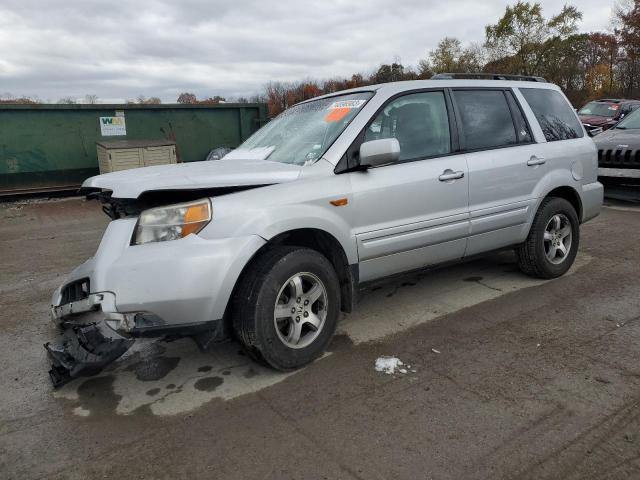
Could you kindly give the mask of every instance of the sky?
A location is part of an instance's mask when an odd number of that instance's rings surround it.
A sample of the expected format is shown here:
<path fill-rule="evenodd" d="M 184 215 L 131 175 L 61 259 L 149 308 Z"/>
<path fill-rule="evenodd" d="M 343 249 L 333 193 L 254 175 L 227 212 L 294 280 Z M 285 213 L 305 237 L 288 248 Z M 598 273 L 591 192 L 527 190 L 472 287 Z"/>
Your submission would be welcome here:
<path fill-rule="evenodd" d="M 485 25 L 496 22 L 510 2 L 494 0 L 372 0 L 357 2 L 353 0 L 242 0 L 238 1 L 198 0 L 128 0 L 111 2 L 107 0 L 0 0 L 0 95 L 28 96 L 53 102 L 63 97 L 81 98 L 88 94 L 97 95 L 101 103 L 120 102 L 142 95 L 159 97 L 165 102 L 174 102 L 181 91 L 193 92 L 200 98 L 218 95 L 229 98 L 259 93 L 268 81 L 290 81 L 350 76 L 353 72 L 370 73 L 379 65 L 399 58 L 405 66 L 418 64 L 444 35 L 458 37 L 463 43 L 483 41 Z M 609 29 L 613 0 L 582 0 L 573 2 L 583 13 L 581 32 Z M 542 0 L 543 12 L 546 17 L 558 13 L 564 1 Z"/>

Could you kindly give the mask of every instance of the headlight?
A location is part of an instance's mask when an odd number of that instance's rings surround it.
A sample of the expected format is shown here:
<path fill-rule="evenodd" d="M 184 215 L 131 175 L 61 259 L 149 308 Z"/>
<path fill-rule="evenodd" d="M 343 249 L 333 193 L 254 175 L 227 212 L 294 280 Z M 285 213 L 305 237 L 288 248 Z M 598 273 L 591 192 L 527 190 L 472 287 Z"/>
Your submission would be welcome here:
<path fill-rule="evenodd" d="M 192 233 L 199 233 L 210 221 L 213 214 L 210 199 L 204 199 L 191 202 L 149 209 L 142 212 L 138 221 L 132 243 L 137 245 L 142 244 L 180 239 Z"/>

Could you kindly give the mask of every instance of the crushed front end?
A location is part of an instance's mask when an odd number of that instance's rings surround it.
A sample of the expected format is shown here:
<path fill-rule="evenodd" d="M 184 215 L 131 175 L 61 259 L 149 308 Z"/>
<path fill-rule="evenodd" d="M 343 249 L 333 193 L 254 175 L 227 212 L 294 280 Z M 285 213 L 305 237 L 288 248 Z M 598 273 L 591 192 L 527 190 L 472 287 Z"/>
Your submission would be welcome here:
<path fill-rule="evenodd" d="M 131 316 L 107 311 L 115 309 L 115 296 L 111 293 L 89 294 L 90 282 L 87 277 L 67 284 L 54 295 L 60 304 L 51 308 L 51 317 L 63 333 L 58 341 L 45 343 L 44 347 L 51 362 L 49 373 L 53 385 L 56 389 L 77 377 L 95 375 L 126 352 L 134 342 L 134 338 L 124 332 L 131 320 Z M 104 304 L 106 311 L 102 310 Z"/>
<path fill-rule="evenodd" d="M 58 340 L 44 344 L 52 365 L 50 376 L 56 388 L 76 377 L 96 374 L 127 351 L 138 337 L 192 337 L 202 347 L 228 338 L 227 325 L 223 320 L 227 304 L 240 273 L 249 260 L 265 243 L 264 239 L 255 235 L 222 238 L 205 232 L 191 233 L 181 238 L 141 243 L 134 241 L 140 212 L 130 204 L 112 202 L 104 209 L 112 219 L 105 231 L 95 255 L 73 270 L 53 295 L 51 303 L 51 317 L 62 333 Z"/>

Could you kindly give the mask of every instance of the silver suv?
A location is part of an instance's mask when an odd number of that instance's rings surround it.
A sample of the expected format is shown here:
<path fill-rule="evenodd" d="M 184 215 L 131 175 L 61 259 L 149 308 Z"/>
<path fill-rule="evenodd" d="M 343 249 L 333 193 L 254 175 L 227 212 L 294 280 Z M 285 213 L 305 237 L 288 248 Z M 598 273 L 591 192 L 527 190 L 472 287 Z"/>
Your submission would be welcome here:
<path fill-rule="evenodd" d="M 340 313 L 353 310 L 360 286 L 380 278 L 504 248 L 516 249 L 519 267 L 527 274 L 543 278 L 559 277 L 569 269 L 578 251 L 580 224 L 596 216 L 602 207 L 603 187 L 597 180 L 597 150 L 559 87 L 539 81 L 468 80 L 449 79 L 383 84 L 334 93 L 295 105 L 263 127 L 238 148 L 217 161 L 150 167 L 90 177 L 83 185 L 84 193 L 100 200 L 111 219 L 95 256 L 76 268 L 52 297 L 52 316 L 63 331 L 62 343 L 45 345 L 53 362 L 51 377 L 57 386 L 76 376 L 94 373 L 123 353 L 138 336 L 190 335 L 205 345 L 234 335 L 252 356 L 279 370 L 297 369 L 321 355 L 333 336 Z"/>

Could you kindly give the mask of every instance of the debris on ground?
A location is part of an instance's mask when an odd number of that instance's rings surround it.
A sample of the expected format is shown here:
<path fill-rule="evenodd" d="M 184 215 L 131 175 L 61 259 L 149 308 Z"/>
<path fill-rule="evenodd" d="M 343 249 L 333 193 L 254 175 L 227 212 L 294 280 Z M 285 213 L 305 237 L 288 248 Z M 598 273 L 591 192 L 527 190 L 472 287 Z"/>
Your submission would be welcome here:
<path fill-rule="evenodd" d="M 434 353 L 439 354 L 442 353 L 438 350 L 434 348 L 433 348 L 430 350 Z"/>
<path fill-rule="evenodd" d="M 375 370 L 389 375 L 394 374 L 397 368 L 401 373 L 406 373 L 406 369 L 400 369 L 404 364 L 399 358 L 395 357 L 390 357 L 384 356 L 376 359 L 375 364 Z"/>

